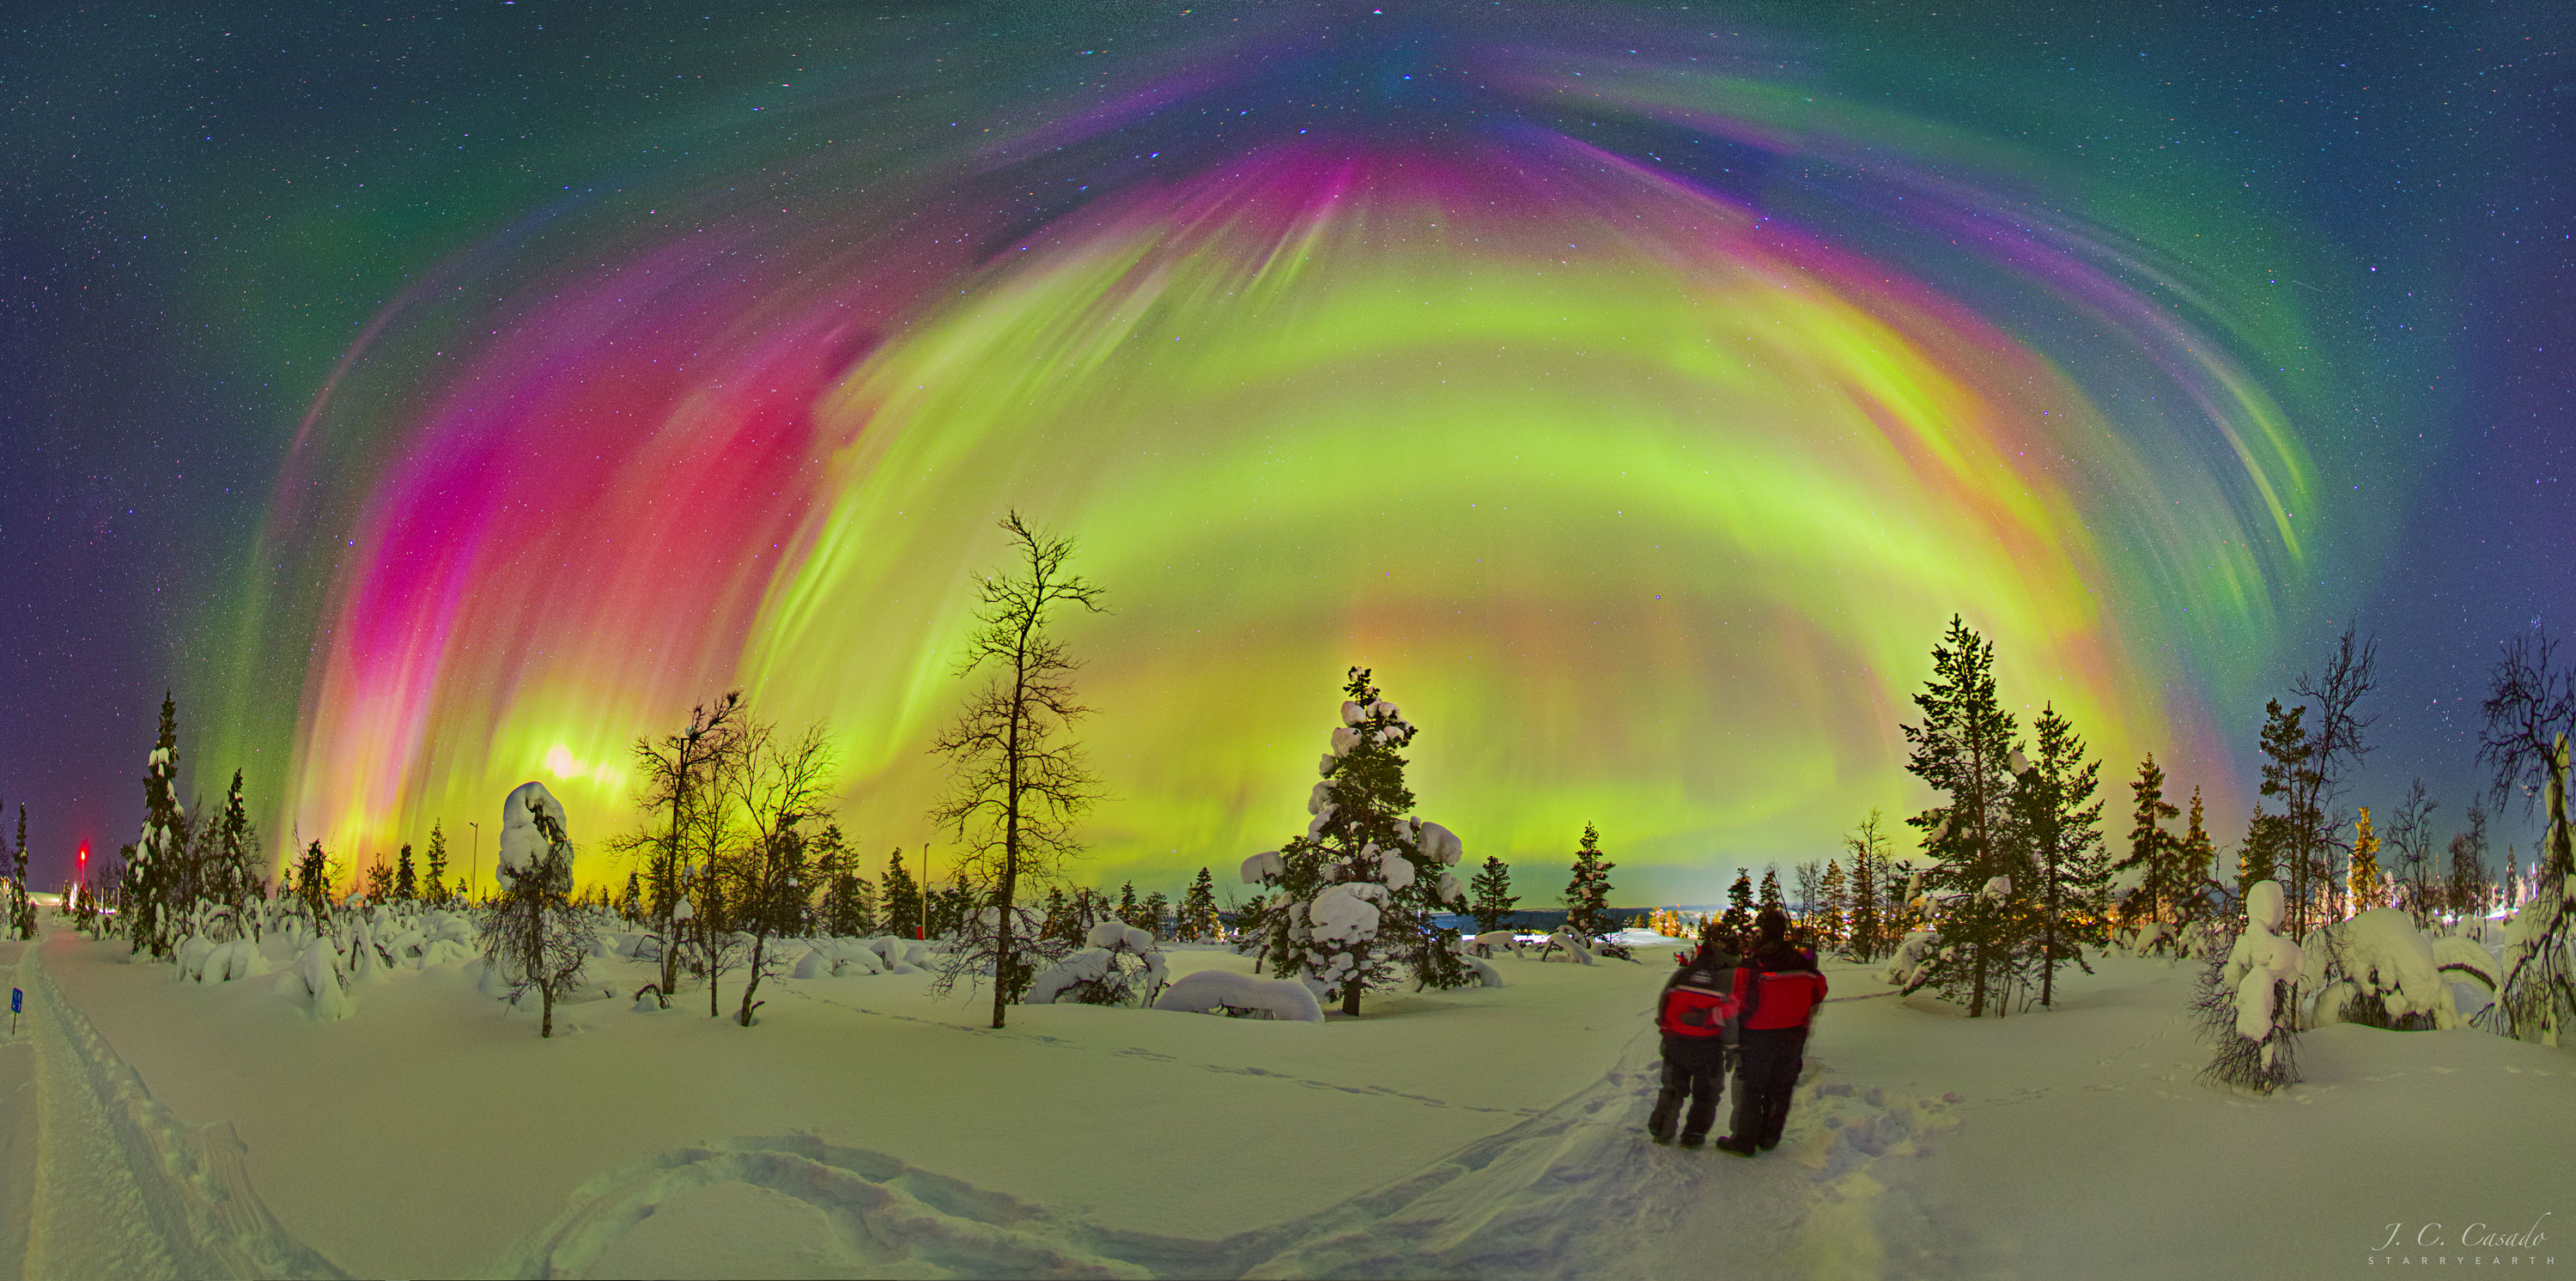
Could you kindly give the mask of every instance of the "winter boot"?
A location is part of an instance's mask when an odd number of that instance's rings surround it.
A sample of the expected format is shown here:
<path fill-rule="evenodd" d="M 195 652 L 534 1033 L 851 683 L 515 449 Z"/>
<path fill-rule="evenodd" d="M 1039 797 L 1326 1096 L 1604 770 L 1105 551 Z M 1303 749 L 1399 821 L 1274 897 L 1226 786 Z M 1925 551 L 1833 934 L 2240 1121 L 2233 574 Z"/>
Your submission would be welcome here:
<path fill-rule="evenodd" d="M 1757 1148 L 1751 1141 L 1732 1136 L 1718 1139 L 1714 1145 L 1718 1149 L 1741 1157 L 1750 1158 L 1756 1154 Z"/>
<path fill-rule="evenodd" d="M 1702 1146 L 1705 1141 L 1705 1134 L 1683 1134 L 1679 1141 L 1679 1146 L 1685 1149 L 1696 1149 Z"/>

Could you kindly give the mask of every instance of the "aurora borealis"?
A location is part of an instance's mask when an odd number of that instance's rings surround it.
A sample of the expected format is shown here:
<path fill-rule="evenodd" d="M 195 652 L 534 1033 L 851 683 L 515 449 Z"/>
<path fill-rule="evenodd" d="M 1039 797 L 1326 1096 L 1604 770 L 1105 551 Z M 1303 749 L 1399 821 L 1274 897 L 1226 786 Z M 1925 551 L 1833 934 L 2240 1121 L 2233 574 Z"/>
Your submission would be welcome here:
<path fill-rule="evenodd" d="M 338 334 L 228 335 L 226 355 L 278 388 L 220 424 L 244 492 L 196 498 L 218 536 L 175 556 L 205 585 L 166 649 L 203 791 L 245 763 L 274 804 L 263 823 L 354 858 L 478 818 L 528 777 L 557 791 L 586 842 L 630 823 L 623 745 L 737 684 L 768 717 L 828 720 L 844 749 L 844 823 L 865 849 L 919 846 L 972 573 L 995 563 L 1006 507 L 1075 536 L 1114 613 L 1067 624 L 1095 715 L 1083 734 L 1114 795 L 1090 822 L 1091 876 L 1162 883 L 1233 862 L 1292 833 L 1343 666 L 1364 664 L 1424 731 L 1412 754 L 1421 806 L 1483 853 L 1552 864 L 1585 821 L 1599 822 L 1639 897 L 1705 896 L 1738 864 L 1816 857 L 1868 807 L 1915 804 L 1895 727 L 1951 612 L 1997 640 L 2008 698 L 2066 710 L 2112 766 L 2152 749 L 2228 808 L 2242 805 L 2246 720 L 2329 620 L 2390 609 L 2456 495 L 2424 478 L 2480 448 L 2423 372 L 2457 351 L 2377 346 L 2365 301 L 2383 273 L 2433 294 L 2443 263 L 2382 256 L 2332 202 L 2228 164 L 2298 143 L 2296 122 L 2143 169 L 2086 154 L 2084 139 L 2212 132 L 2227 112 L 2096 69 L 2074 90 L 1970 74 L 1963 46 L 1772 11 L 1462 5 L 1158 9 L 826 11 L 729 16 L 696 50 L 635 45 L 696 15 L 454 10 L 493 44 L 440 57 L 563 71 L 486 120 L 584 120 L 516 153 L 385 165 L 379 184 L 464 211 L 413 246 L 352 251 Z M 332 208 L 270 201 L 302 230 L 226 233 L 278 261 L 396 219 L 345 180 Z M 442 127 L 431 89 L 351 114 L 337 141 Z M 643 96 L 600 89 L 600 57 L 679 82 Z M 2563 574 L 2519 579 L 2482 617 L 2517 621 Z M 2412 333 L 2458 300 L 2385 302 Z M 2180 30 L 2113 33 L 2153 53 L 2186 39 Z M 364 25 L 333 28 L 323 48 L 383 43 Z M 2486 650 L 2461 648 L 2452 681 L 2474 681 Z M 2031 9 L 2017 32 L 2073 21 Z"/>

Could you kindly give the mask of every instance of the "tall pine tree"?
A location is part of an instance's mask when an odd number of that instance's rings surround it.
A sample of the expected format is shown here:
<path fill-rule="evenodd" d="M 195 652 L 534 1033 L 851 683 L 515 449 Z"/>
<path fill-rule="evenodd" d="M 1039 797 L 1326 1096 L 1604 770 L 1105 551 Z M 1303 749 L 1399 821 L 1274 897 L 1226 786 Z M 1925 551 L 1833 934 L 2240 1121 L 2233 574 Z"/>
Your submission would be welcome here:
<path fill-rule="evenodd" d="M 2134 802 L 2126 853 L 2112 866 L 2112 872 L 2134 883 L 2123 906 L 2123 914 L 2133 926 L 2144 921 L 2165 922 L 2172 837 L 2162 825 L 2164 820 L 2176 817 L 2181 811 L 2164 799 L 2166 776 L 2150 752 L 2142 759 L 2136 777 L 2130 785 Z"/>
<path fill-rule="evenodd" d="M 1737 877 L 1728 890 L 1729 905 L 1720 918 L 1721 930 L 1740 944 L 1749 939 L 1754 919 L 1754 891 L 1748 868 L 1739 867 Z"/>
<path fill-rule="evenodd" d="M 1955 615 L 1942 642 L 1933 648 L 1934 674 L 1914 700 L 1923 717 L 1919 724 L 1900 726 L 1911 747 L 1907 768 L 1944 796 L 1944 803 L 1907 820 L 1924 833 L 1925 852 L 1934 860 L 1924 879 L 1938 906 L 1938 945 L 1928 954 L 1913 987 L 1935 986 L 1947 997 L 1966 1000 L 1970 1017 L 1982 1017 L 1991 1003 L 2001 1015 L 2007 994 L 2019 984 L 2027 939 L 2020 860 L 2010 835 L 2009 802 L 2016 723 L 1997 698 L 1992 646 Z"/>
<path fill-rule="evenodd" d="M 1776 865 L 1766 866 L 1765 874 L 1760 883 L 1758 911 L 1778 911 L 1785 914 L 1785 905 Z"/>
<path fill-rule="evenodd" d="M 2105 943 L 2103 899 L 2109 873 L 2100 843 L 2099 763 L 2083 760 L 2085 745 L 2071 723 L 2049 704 L 2032 723 L 2038 757 L 2020 777 L 2012 794 L 2014 824 L 2040 882 L 2037 895 L 2041 1005 L 2053 1006 L 2053 976 L 2058 965 L 2069 960 L 2090 974 L 2082 948 Z"/>
<path fill-rule="evenodd" d="M 904 865 L 900 847 L 892 852 L 882 883 L 881 902 L 882 926 L 891 934 L 913 938 L 925 923 L 926 902 L 919 886 Z"/>
<path fill-rule="evenodd" d="M 1849 914 L 1850 887 L 1839 858 L 1828 859 L 1819 887 L 1817 910 L 1817 923 L 1820 944 L 1829 948 L 1838 948 L 1844 944 Z"/>
<path fill-rule="evenodd" d="M 125 874 L 125 922 L 133 951 L 147 951 L 156 958 L 167 954 L 183 908 L 176 900 L 180 888 L 182 855 L 187 837 L 183 808 L 177 800 L 176 783 L 179 758 L 174 700 L 165 690 L 155 747 L 149 758 L 144 779 L 146 815 L 142 833 Z"/>
<path fill-rule="evenodd" d="M 1207 941 L 1216 937 L 1218 930 L 1217 912 L 1210 869 L 1203 866 L 1184 895 L 1177 916 L 1176 935 L 1187 941 Z"/>
<path fill-rule="evenodd" d="M 1565 897 L 1568 913 L 1566 928 L 1568 933 L 1585 940 L 1595 939 L 1618 928 L 1608 913 L 1608 896 L 1611 886 L 1608 873 L 1615 865 L 1601 856 L 1597 828 L 1588 822 L 1579 840 Z"/>
<path fill-rule="evenodd" d="M 1883 904 L 1885 897 L 1882 884 L 1887 875 L 1890 844 L 1885 833 L 1883 813 L 1874 807 L 1844 839 L 1844 848 L 1853 858 L 1850 890 L 1846 907 L 1847 954 L 1865 963 L 1884 954 L 1889 923 Z"/>

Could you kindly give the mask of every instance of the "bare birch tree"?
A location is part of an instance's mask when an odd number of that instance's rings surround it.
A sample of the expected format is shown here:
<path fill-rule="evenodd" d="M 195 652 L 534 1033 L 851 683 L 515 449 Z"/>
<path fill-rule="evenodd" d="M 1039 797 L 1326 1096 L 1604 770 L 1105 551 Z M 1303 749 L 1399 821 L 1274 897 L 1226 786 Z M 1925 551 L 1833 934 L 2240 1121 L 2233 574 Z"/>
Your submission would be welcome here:
<path fill-rule="evenodd" d="M 708 853 L 690 839 L 707 828 L 707 811 L 723 806 L 722 781 L 727 763 L 743 752 L 745 727 L 742 693 L 731 690 L 711 706 L 693 707 L 687 729 L 659 740 L 640 735 L 632 747 L 632 759 L 645 781 L 640 803 L 649 815 L 645 831 L 619 841 L 620 852 L 644 854 L 661 965 L 660 980 L 655 989 L 660 1006 L 667 1009 L 678 974 L 681 940 L 690 923 L 672 918 L 692 856 Z"/>
<path fill-rule="evenodd" d="M 745 767 L 736 773 L 733 797 L 749 825 L 743 841 L 722 859 L 737 931 L 751 936 L 738 1023 L 751 1026 L 760 981 L 777 962 L 769 941 L 802 928 L 808 837 L 799 826 L 826 817 L 828 785 L 835 758 L 827 732 L 817 724 L 792 740 L 781 740 L 771 725 L 757 725 L 746 733 Z"/>
<path fill-rule="evenodd" d="M 1079 666 L 1049 628 L 1069 608 L 1100 612 L 1102 590 L 1068 570 L 1075 546 L 1071 538 L 1031 529 L 1014 510 L 1000 522 L 1014 552 L 1012 567 L 979 580 L 976 624 L 958 668 L 961 679 L 985 671 L 990 677 L 932 748 L 949 759 L 950 789 L 929 815 L 936 825 L 952 830 L 962 846 L 953 875 L 973 896 L 936 985 L 942 992 L 990 963 L 994 983 L 992 1027 L 1004 1027 L 1006 1005 L 1020 995 L 1035 972 L 1022 955 L 1031 941 L 1016 901 L 1024 882 L 1041 883 L 1054 877 L 1063 860 L 1082 848 L 1072 835 L 1074 825 L 1104 793 L 1070 736 L 1070 726 L 1090 711 L 1076 703 L 1072 676 Z"/>

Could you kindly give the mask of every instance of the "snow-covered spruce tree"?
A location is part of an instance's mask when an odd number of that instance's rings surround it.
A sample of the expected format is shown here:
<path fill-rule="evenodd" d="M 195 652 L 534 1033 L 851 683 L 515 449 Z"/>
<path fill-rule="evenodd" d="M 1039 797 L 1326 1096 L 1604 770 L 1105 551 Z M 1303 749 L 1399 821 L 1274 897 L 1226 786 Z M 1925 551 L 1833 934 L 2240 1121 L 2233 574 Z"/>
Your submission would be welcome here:
<path fill-rule="evenodd" d="M 26 806 L 22 801 L 18 807 L 16 842 L 10 860 L 10 894 L 7 906 L 7 929 L 23 940 L 35 938 L 37 920 L 27 887 L 28 867 L 28 848 L 26 834 Z"/>
<path fill-rule="evenodd" d="M 1209 941 L 1218 933 L 1217 911 L 1210 868 L 1202 867 L 1183 897 L 1176 918 L 1176 937 L 1185 941 Z"/>
<path fill-rule="evenodd" d="M 2538 803 L 2546 823 L 2541 847 L 2534 852 L 2531 885 L 2509 927 L 2502 962 L 2505 978 L 2495 1003 L 2476 1016 L 2481 1026 L 2519 1039 L 2557 1045 L 2576 1022 L 2576 831 L 2570 830 L 2570 733 L 2576 731 L 2576 668 L 2556 664 L 2554 638 L 2517 634 L 2508 644 L 2491 676 L 2478 760 L 2493 770 L 2492 798 L 2500 804 L 2516 795 Z"/>
<path fill-rule="evenodd" d="M 954 876 L 978 909 L 963 917 L 959 937 L 941 965 L 934 990 L 947 991 L 959 978 L 989 972 L 994 979 L 992 1027 L 1005 1026 L 1005 1010 L 1034 976 L 1017 907 L 1029 887 L 1055 879 L 1064 860 L 1081 851 L 1073 827 L 1104 792 L 1071 737 L 1071 726 L 1090 711 L 1077 702 L 1072 677 L 1078 666 L 1051 628 L 1069 610 L 1100 613 L 1103 590 L 1069 570 L 1076 546 L 1070 538 L 1034 530 L 1013 510 L 1000 523 L 1012 547 L 1012 568 L 979 579 L 977 617 L 957 673 L 992 672 L 992 677 L 932 745 L 949 762 L 950 786 L 929 817 L 962 843 Z"/>
<path fill-rule="evenodd" d="M 592 950 L 594 930 L 590 915 L 572 905 L 574 849 L 567 836 L 562 806 L 541 783 L 528 782 L 513 790 L 506 799 L 495 864 L 501 891 L 485 912 L 480 935 L 487 963 L 499 967 L 513 1005 L 531 988 L 541 995 L 541 1037 L 551 1037 L 553 1004 L 577 979 Z"/>
<path fill-rule="evenodd" d="M 209 862 L 208 897 L 231 908 L 235 920 L 244 923 L 245 936 L 256 941 L 259 931 L 258 914 L 251 909 L 261 893 L 260 877 L 256 868 L 258 837 L 243 794 L 243 770 L 237 769 L 227 790 L 223 808 L 211 824 L 214 852 Z"/>
<path fill-rule="evenodd" d="M 2277 881 L 2265 880 L 2248 886 L 2244 898 L 2247 916 L 2225 957 L 2213 959 L 2194 1004 L 2205 1039 L 2212 1043 L 2213 1059 L 2203 1072 L 2204 1079 L 2266 1093 L 2299 1080 L 2295 1059 L 2295 1017 L 2299 996 L 2295 980 L 2303 965 L 2300 945 L 2280 934 L 2285 898 Z"/>
<path fill-rule="evenodd" d="M 1759 887 L 1757 911 L 1779 911 L 1786 915 L 1786 905 L 1779 880 L 1777 865 L 1767 865 Z"/>
<path fill-rule="evenodd" d="M 2098 762 L 2084 761 L 2084 743 L 2070 722 L 2047 704 L 2032 724 L 2038 756 L 2020 776 L 2010 798 L 2015 831 L 2037 877 L 2038 936 L 2041 1005 L 2053 1005 L 2053 976 L 2059 964 L 2070 961 L 2090 974 L 2082 948 L 2107 944 L 2104 892 L 2109 873 L 2099 836 Z"/>
<path fill-rule="evenodd" d="M 178 896 L 187 837 L 183 806 L 177 801 L 176 782 L 179 757 L 174 700 L 165 690 L 155 747 L 148 758 L 144 782 L 146 810 L 145 823 L 124 876 L 124 903 L 120 912 L 133 951 L 164 957 L 174 941 L 169 935 L 184 911 Z"/>
<path fill-rule="evenodd" d="M 400 902 L 410 902 L 418 899 L 418 885 L 413 848 L 408 842 L 400 847 L 396 863 L 393 884 L 393 898 Z"/>
<path fill-rule="evenodd" d="M 1566 931 L 1589 944 L 1618 928 L 1607 909 L 1611 884 L 1608 873 L 1616 866 L 1601 855 L 1597 828 L 1588 822 L 1579 839 L 1564 899 L 1567 910 Z"/>
<path fill-rule="evenodd" d="M 1501 931 L 1515 916 L 1518 897 L 1510 893 L 1511 884 L 1509 866 L 1496 856 L 1489 855 L 1470 881 L 1471 900 L 1467 912 L 1477 921 L 1480 932 Z"/>
<path fill-rule="evenodd" d="M 1280 978 L 1302 978 L 1323 1000 L 1338 1000 L 1345 1015 L 1357 1016 L 1363 990 L 1391 982 L 1398 964 L 1409 970 L 1416 989 L 1465 986 L 1479 980 L 1458 949 L 1456 932 L 1438 927 L 1432 913 L 1463 900 L 1463 887 L 1452 870 L 1463 850 L 1446 828 L 1404 816 L 1416 799 L 1405 783 L 1402 750 L 1417 732 L 1371 683 L 1368 669 L 1349 668 L 1341 717 L 1318 768 L 1323 777 L 1309 793 L 1309 830 L 1275 852 L 1246 860 L 1245 879 L 1263 884 L 1266 891 L 1251 943 Z"/>
<path fill-rule="evenodd" d="M 1933 986 L 1949 999 L 1966 1001 L 1970 1017 L 1982 1017 L 1990 1005 L 2003 1014 L 2010 994 L 2020 986 L 2029 952 L 2031 914 L 2024 910 L 2028 879 L 2012 839 L 2009 808 L 2016 723 L 1996 697 L 1992 646 L 1954 615 L 1943 641 L 1933 649 L 1934 675 L 1913 699 L 1924 717 L 1920 724 L 1900 726 L 1911 747 L 1908 769 L 1945 797 L 1945 803 L 1907 820 L 1924 833 L 1925 851 L 1934 861 L 1925 874 L 1926 886 L 1939 905 L 1938 944 L 1927 951 L 1907 991 Z"/>

